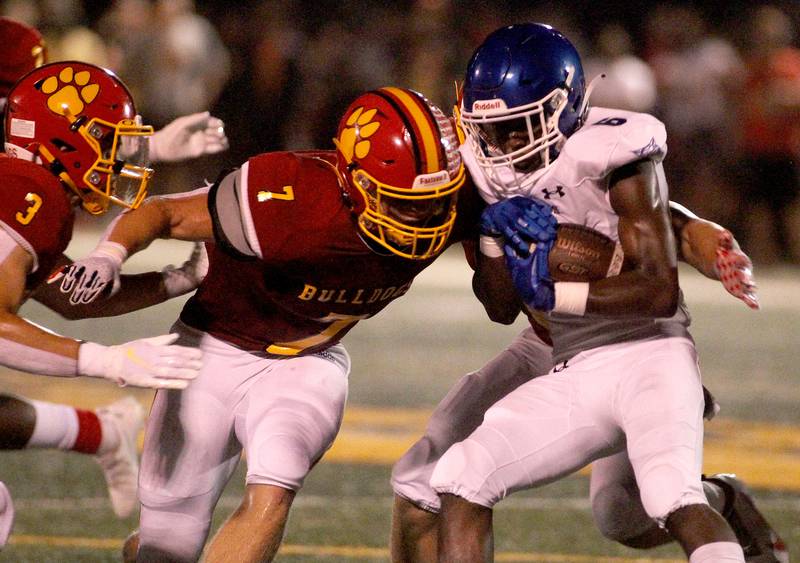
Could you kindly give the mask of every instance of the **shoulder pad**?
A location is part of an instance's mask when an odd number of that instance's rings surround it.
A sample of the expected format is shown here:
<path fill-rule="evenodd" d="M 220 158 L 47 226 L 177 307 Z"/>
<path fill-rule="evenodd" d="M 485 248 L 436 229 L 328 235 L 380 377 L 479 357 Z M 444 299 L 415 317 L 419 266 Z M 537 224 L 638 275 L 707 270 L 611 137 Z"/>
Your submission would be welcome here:
<path fill-rule="evenodd" d="M 250 242 L 257 256 L 263 259 L 270 256 L 286 245 L 298 246 L 299 235 L 322 228 L 338 210 L 344 206 L 342 195 L 331 159 L 334 152 L 282 152 L 266 153 L 250 159 L 241 169 L 242 186 L 243 218 Z"/>
<path fill-rule="evenodd" d="M 599 178 L 626 164 L 644 159 L 651 159 L 660 162 L 667 153 L 666 130 L 662 122 L 648 114 L 602 108 L 591 108 L 584 125 L 568 139 L 559 158 L 567 157 L 581 173 L 582 177 Z"/>

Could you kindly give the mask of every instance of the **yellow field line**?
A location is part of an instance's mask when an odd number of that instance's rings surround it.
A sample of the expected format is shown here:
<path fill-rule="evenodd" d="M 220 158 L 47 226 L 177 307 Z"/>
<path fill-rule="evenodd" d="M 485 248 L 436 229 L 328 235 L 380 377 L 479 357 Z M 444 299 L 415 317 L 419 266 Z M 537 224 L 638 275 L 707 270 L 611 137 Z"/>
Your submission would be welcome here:
<path fill-rule="evenodd" d="M 518 562 L 566 563 L 679 563 L 683 560 L 669 559 L 615 557 L 545 553 L 500 552 L 495 554 L 495 561 Z M 390 557 L 388 549 L 364 546 L 341 546 L 284 544 L 278 552 L 283 556 L 302 555 L 318 557 L 335 556 L 353 559 L 379 559 L 386 560 Z M 121 550 L 124 540 L 112 538 L 79 538 L 73 537 L 17 534 L 11 537 L 9 543 L 13 545 L 42 546 L 65 548 L 83 548 L 115 551 Z"/>
<path fill-rule="evenodd" d="M 121 550 L 123 545 L 124 539 L 106 538 L 88 538 L 60 536 L 30 535 L 24 534 L 13 534 L 9 540 L 9 544 L 14 545 L 42 545 L 51 547 L 72 548 L 81 548 L 111 550 Z"/>
<path fill-rule="evenodd" d="M 706 435 L 704 453 L 704 469 L 706 473 L 729 472 L 738 473 L 751 487 L 775 489 L 800 492 L 800 427 L 796 426 L 718 418 L 706 424 Z M 335 443 L 324 459 L 328 462 L 391 465 L 406 451 L 423 432 L 431 412 L 431 408 L 387 408 L 379 406 L 349 405 L 346 410 L 342 429 Z M 64 401 L 85 408 L 94 408 L 120 398 L 123 394 L 132 394 L 148 408 L 152 391 L 137 389 L 122 390 L 99 382 L 51 378 L 46 386 L 41 384 L 41 378 L 7 372 L 0 383 L 0 391 L 16 391 L 31 398 L 60 402 Z"/>
<path fill-rule="evenodd" d="M 800 427 L 787 425 L 718 418 L 706 424 L 704 455 L 704 471 L 708 474 L 723 472 L 736 473 L 752 487 L 800 492 Z M 324 460 L 337 463 L 392 464 L 417 440 L 424 430 L 430 411 L 426 409 L 391 409 L 355 406 L 349 406 L 345 413 L 342 430 Z"/>

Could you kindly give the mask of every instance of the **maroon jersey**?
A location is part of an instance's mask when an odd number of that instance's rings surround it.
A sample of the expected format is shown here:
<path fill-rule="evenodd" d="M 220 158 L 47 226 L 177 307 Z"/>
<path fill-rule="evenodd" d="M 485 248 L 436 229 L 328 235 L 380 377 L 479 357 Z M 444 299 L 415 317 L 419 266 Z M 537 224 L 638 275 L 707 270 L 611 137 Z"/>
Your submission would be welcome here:
<path fill-rule="evenodd" d="M 375 315 L 392 301 L 408 291 L 415 276 L 434 260 L 407 260 L 393 254 L 380 254 L 370 249 L 362 239 L 332 165 L 336 154 L 332 151 L 319 152 L 279 152 L 262 154 L 251 159 L 234 175 L 237 204 L 224 207 L 238 207 L 245 235 L 255 257 L 247 259 L 230 250 L 218 216 L 231 210 L 220 208 L 220 182 L 209 193 L 209 207 L 214 218 L 217 244 L 209 246 L 209 272 L 197 292 L 187 303 L 180 317 L 184 322 L 244 349 L 279 355 L 307 354 L 322 350 L 334 344 L 361 319 Z M 459 196 L 456 224 L 448 245 L 474 235 L 480 204 L 473 190 Z"/>
<path fill-rule="evenodd" d="M 24 160 L 0 156 L 0 188 L 2 192 L 0 203 L 0 226 L 8 232 L 17 242 L 33 256 L 34 260 L 33 268 L 26 280 L 26 289 L 32 290 L 46 279 L 71 240 L 74 221 L 74 209 L 70 202 L 66 191 L 58 179 L 40 165 Z"/>

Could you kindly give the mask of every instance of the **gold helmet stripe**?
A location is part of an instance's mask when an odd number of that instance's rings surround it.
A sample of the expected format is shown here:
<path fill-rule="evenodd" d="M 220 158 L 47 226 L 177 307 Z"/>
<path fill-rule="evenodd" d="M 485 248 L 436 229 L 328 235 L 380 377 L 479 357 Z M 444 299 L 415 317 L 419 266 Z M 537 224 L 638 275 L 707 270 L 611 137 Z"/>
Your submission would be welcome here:
<path fill-rule="evenodd" d="M 409 115 L 413 118 L 418 130 L 420 133 L 425 156 L 426 168 L 422 173 L 434 173 L 440 170 L 440 160 L 439 151 L 441 147 L 438 141 L 440 137 L 438 130 L 434 129 L 435 125 L 433 121 L 433 117 L 424 113 L 420 107 L 421 101 L 408 94 L 405 90 L 394 87 L 386 87 L 381 89 L 390 92 L 408 111 Z"/>

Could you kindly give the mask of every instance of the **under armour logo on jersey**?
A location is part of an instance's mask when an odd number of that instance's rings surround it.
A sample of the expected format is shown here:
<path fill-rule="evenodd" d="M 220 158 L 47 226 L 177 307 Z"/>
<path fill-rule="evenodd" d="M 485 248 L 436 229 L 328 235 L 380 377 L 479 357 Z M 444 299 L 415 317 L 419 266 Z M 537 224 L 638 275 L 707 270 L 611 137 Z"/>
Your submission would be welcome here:
<path fill-rule="evenodd" d="M 632 151 L 635 154 L 640 157 L 646 157 L 663 152 L 661 148 L 657 143 L 654 138 L 651 138 L 647 145 L 639 149 Z"/>
<path fill-rule="evenodd" d="M 552 190 L 545 188 L 542 189 L 542 193 L 544 194 L 544 199 L 549 200 L 556 194 L 559 198 L 565 196 L 564 187 L 559 185 L 558 185 Z"/>

